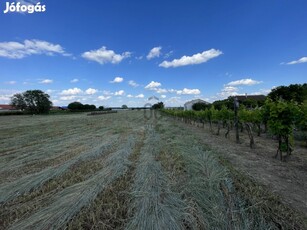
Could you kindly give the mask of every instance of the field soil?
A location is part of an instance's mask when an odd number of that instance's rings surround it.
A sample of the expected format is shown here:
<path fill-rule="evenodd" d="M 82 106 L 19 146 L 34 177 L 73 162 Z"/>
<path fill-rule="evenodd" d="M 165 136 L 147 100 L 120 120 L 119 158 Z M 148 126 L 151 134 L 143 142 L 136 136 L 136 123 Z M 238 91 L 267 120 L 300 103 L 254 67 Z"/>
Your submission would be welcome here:
<path fill-rule="evenodd" d="M 247 135 L 243 132 L 241 136 L 241 144 L 235 144 L 234 134 L 230 133 L 229 139 L 224 138 L 222 129 L 220 136 L 212 134 L 207 126 L 199 128 L 167 116 L 145 116 L 144 111 L 122 111 L 117 113 L 88 116 L 84 114 L 51 115 L 47 116 L 4 116 L 0 118 L 0 229 L 182 229 L 306 229 L 307 197 L 306 149 L 297 145 L 291 157 L 285 163 L 271 157 L 275 154 L 277 144 L 270 137 L 255 137 L 256 144 L 254 149 L 249 148 Z"/>

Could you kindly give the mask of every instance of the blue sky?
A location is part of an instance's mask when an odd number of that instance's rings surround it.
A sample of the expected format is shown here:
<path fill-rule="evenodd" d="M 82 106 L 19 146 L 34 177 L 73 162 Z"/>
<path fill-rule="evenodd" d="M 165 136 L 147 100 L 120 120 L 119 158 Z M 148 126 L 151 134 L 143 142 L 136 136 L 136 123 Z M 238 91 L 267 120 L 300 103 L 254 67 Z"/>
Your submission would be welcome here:
<path fill-rule="evenodd" d="M 173 1 L 157 0 L 153 1 L 121 0 L 116 1 L 50 0 L 40 1 L 46 8 L 46 12 L 14 12 L 4 13 L 8 1 L 0 0 L 0 103 L 9 103 L 11 95 L 31 89 L 41 89 L 49 94 L 54 105 L 66 105 L 72 101 L 107 106 L 143 106 L 149 97 L 155 95 L 168 106 L 179 106 L 192 99 L 199 98 L 212 102 L 238 94 L 267 94 L 273 87 L 298 83 L 307 83 L 307 0 L 270 0 L 248 1 L 244 0 L 190 1 L 179 0 Z M 29 0 L 19 1 L 21 5 L 34 5 L 39 1 Z"/>

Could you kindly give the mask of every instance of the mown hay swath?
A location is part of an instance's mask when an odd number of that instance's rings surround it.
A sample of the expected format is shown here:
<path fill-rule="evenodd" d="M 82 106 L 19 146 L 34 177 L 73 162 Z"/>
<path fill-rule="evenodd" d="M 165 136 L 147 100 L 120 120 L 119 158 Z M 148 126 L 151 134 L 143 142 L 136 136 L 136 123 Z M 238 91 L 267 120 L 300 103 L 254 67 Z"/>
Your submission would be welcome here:
<path fill-rule="evenodd" d="M 66 188 L 49 199 L 52 201 L 49 205 L 42 208 L 32 215 L 12 225 L 9 229 L 57 229 L 64 226 L 69 220 L 81 210 L 81 208 L 87 205 L 96 198 L 96 196 L 118 178 L 126 172 L 130 163 L 128 159 L 129 156 L 132 152 L 135 144 L 135 140 L 133 137 L 129 137 L 127 142 L 121 145 L 121 148 L 107 158 L 103 168 L 87 180 Z"/>
<path fill-rule="evenodd" d="M 166 142 L 164 147 L 165 151 L 172 155 L 171 158 L 175 159 L 179 159 L 181 167 L 180 181 L 177 181 L 177 190 L 182 192 L 189 201 L 191 213 L 197 221 L 197 225 L 190 227 L 199 229 L 274 229 L 275 225 L 264 218 L 255 207 L 248 207 L 236 192 L 233 185 L 228 171 L 218 161 L 213 152 L 204 150 L 193 137 L 179 129 L 174 127 L 165 131 L 162 135 L 173 138 L 163 138 Z"/>
<path fill-rule="evenodd" d="M 28 192 L 41 186 L 46 182 L 51 179 L 57 177 L 61 175 L 65 172 L 72 166 L 78 162 L 82 161 L 89 160 L 96 158 L 108 151 L 113 147 L 116 142 L 116 136 L 112 137 L 106 143 L 102 143 L 100 146 L 96 147 L 89 151 L 61 164 L 56 167 L 49 167 L 37 173 L 27 175 L 19 179 L 9 183 L 2 184 L 0 191 L 0 203 L 9 201 L 19 196 Z"/>
<path fill-rule="evenodd" d="M 126 229 L 184 229 L 183 220 L 185 216 L 185 205 L 178 194 L 172 192 L 169 187 L 169 182 L 165 174 L 162 169 L 161 164 L 155 159 L 159 153 L 160 150 L 159 145 L 159 137 L 153 132 L 155 131 L 151 129 L 141 151 L 141 155 L 139 160 L 139 164 L 136 170 L 135 182 L 132 189 L 132 197 L 133 195 L 132 205 L 130 211 L 134 215 L 126 227 Z"/>

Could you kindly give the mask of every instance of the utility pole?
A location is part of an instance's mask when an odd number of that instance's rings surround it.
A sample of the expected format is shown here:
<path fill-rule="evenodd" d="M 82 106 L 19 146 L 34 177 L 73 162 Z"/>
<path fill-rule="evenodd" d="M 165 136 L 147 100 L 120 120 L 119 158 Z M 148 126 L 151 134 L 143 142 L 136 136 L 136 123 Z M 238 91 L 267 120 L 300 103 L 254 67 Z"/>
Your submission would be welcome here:
<path fill-rule="evenodd" d="M 238 143 L 240 143 L 239 136 L 239 121 L 238 116 L 239 102 L 237 97 L 235 97 L 234 100 L 234 105 L 235 119 L 235 123 L 236 139 L 236 143 L 240 144 Z"/>

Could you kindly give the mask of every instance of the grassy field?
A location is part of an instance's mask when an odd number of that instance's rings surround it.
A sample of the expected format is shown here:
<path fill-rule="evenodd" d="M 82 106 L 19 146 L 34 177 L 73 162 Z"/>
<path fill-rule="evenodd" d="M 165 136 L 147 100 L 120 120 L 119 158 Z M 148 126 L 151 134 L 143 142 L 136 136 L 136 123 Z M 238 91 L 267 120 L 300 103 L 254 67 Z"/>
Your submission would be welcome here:
<path fill-rule="evenodd" d="M 242 185 L 260 192 L 257 184 L 253 184 L 249 179 L 235 170 L 231 166 L 198 140 L 193 133 L 186 130 L 171 119 L 164 117 L 145 120 L 143 111 L 123 111 L 118 113 L 89 116 L 82 114 L 47 116 L 14 116 L 0 117 L 0 206 L 0 229 L 208 229 L 281 229 L 303 229 L 305 225 L 298 219 L 284 219 L 282 213 L 278 214 L 281 219 L 275 218 L 273 214 L 264 209 L 259 199 L 250 199 L 254 194 L 242 191 Z M 272 204 L 280 201 L 273 199 Z"/>

